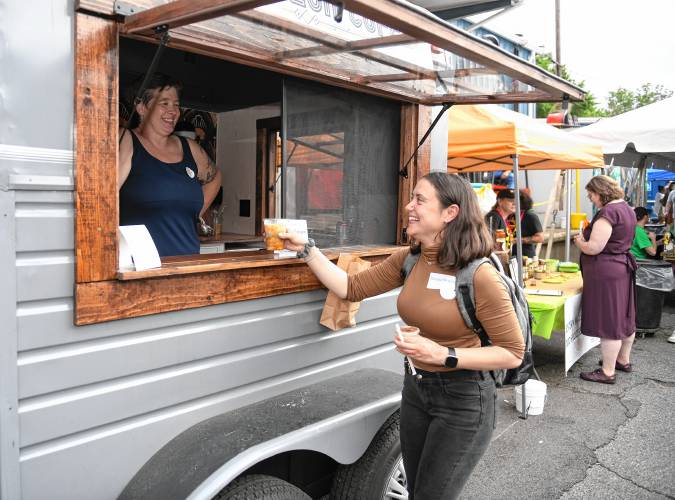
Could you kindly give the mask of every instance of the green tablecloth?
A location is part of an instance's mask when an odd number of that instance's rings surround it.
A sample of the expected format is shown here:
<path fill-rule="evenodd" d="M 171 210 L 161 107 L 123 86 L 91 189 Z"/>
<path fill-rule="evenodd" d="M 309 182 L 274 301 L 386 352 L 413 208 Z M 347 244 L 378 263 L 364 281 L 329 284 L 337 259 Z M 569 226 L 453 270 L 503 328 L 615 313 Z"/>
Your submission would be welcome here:
<path fill-rule="evenodd" d="M 533 318 L 533 335 L 539 336 L 549 340 L 553 330 L 564 330 L 564 309 L 565 297 L 548 297 L 544 300 L 539 300 L 543 297 L 535 296 L 528 296 L 527 298 Z"/>
<path fill-rule="evenodd" d="M 559 331 L 564 331 L 565 327 L 564 320 L 564 305 L 567 298 L 574 296 L 582 292 L 583 284 L 581 273 L 576 273 L 565 274 L 566 280 L 564 284 L 548 284 L 538 280 L 534 288 L 544 289 L 549 290 L 560 290 L 565 294 L 559 297 L 536 295 L 526 295 L 530 310 L 533 316 L 533 335 L 539 336 L 548 340 L 554 330 Z M 533 288 L 529 284 L 527 288 Z"/>

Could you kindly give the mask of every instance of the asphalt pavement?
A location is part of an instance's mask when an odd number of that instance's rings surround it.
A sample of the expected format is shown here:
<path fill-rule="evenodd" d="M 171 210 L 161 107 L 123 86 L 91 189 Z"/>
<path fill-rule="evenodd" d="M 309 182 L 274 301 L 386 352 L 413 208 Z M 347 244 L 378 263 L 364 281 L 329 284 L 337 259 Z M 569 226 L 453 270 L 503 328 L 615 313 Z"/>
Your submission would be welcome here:
<path fill-rule="evenodd" d="M 462 495 L 461 499 L 604 499 L 658 499 L 675 498 L 675 345 L 665 341 L 675 327 L 675 306 L 671 298 L 664 308 L 660 329 L 652 336 L 636 340 L 631 359 L 634 369 L 632 373 L 617 372 L 617 384 L 609 385 L 587 382 L 579 379 L 579 373 L 595 369 L 600 358 L 599 346 L 578 360 L 565 377 L 562 336 L 556 333 L 549 342 L 535 337 L 534 350 L 536 368 L 542 380 L 548 384 L 548 393 L 543 414 L 522 420 L 514 408 L 514 388 L 500 390 L 498 400 L 500 409 L 491 447 L 477 467 Z"/>

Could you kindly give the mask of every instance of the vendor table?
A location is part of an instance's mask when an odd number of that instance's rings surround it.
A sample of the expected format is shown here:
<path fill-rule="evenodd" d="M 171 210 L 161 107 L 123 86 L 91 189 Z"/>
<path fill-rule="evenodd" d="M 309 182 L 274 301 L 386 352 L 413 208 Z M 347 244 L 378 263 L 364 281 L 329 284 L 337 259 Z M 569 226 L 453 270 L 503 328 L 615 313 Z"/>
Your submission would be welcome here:
<path fill-rule="evenodd" d="M 526 289 L 553 290 L 563 291 L 563 296 L 526 295 L 533 318 L 533 334 L 549 340 L 554 330 L 564 332 L 565 362 L 565 374 L 576 361 L 593 347 L 599 344 L 599 339 L 581 334 L 581 294 L 583 287 L 583 282 L 580 271 L 569 276 L 565 273 L 559 273 L 568 279 L 562 284 L 552 284 L 537 280 L 535 286 L 530 279 L 526 285 Z"/>
<path fill-rule="evenodd" d="M 537 289 L 542 290 L 558 290 L 563 292 L 563 296 L 554 296 L 526 295 L 530 310 L 533 316 L 533 335 L 539 336 L 549 340 L 553 330 L 565 330 L 564 309 L 565 302 L 570 298 L 582 292 L 583 286 L 583 282 L 580 271 L 576 273 L 560 273 L 560 275 L 568 278 L 566 282 L 559 284 L 553 284 L 545 283 L 541 280 L 536 280 L 536 285 L 532 286 L 531 283 L 535 280 L 527 280 L 525 290 Z"/>

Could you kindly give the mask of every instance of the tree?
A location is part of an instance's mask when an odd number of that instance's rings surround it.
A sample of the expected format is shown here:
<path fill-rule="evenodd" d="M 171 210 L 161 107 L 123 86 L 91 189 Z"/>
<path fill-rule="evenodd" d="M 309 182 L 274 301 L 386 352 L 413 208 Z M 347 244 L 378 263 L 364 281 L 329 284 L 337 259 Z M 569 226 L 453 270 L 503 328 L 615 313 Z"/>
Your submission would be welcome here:
<path fill-rule="evenodd" d="M 649 82 L 632 91 L 621 87 L 608 93 L 607 107 L 604 113 L 607 116 L 613 116 L 624 113 L 643 106 L 673 96 L 673 91 L 666 88 L 662 85 L 653 86 Z"/>
<path fill-rule="evenodd" d="M 569 112 L 575 116 L 585 117 L 590 116 L 600 116 L 602 112 L 598 107 L 595 96 L 590 92 L 586 92 L 583 101 L 573 103 Z M 541 68 L 551 73 L 556 74 L 556 64 L 550 54 L 537 54 L 535 57 L 536 65 Z M 537 103 L 536 116 L 539 118 L 545 118 L 552 112 L 558 111 L 562 108 L 560 103 Z M 571 76 L 566 66 L 563 63 L 560 67 L 560 77 L 569 82 L 585 90 L 585 81 L 576 82 Z"/>

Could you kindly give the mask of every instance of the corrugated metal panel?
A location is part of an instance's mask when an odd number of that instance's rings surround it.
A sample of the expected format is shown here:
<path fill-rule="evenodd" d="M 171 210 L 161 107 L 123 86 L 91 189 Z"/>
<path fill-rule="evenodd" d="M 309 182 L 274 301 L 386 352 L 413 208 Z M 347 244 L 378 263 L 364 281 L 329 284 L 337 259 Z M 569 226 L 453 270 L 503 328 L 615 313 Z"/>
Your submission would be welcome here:
<path fill-rule="evenodd" d="M 40 177 L 39 191 L 22 190 L 17 192 L 15 211 L 16 222 L 17 278 L 17 300 L 21 302 L 68 297 L 72 297 L 74 280 L 74 215 L 73 192 L 58 191 L 64 187 L 59 184 L 44 184 L 49 180 L 55 182 L 65 176 L 34 176 L 27 174 L 23 176 L 10 176 L 27 178 Z M 34 161 L 41 166 L 52 150 L 40 150 L 32 156 L 25 152 L 22 161 Z M 72 166 L 72 152 L 69 157 L 63 154 L 56 154 L 54 161 L 58 168 L 65 171 Z M 34 151 L 39 148 L 13 148 Z"/>
<path fill-rule="evenodd" d="M 268 344 L 261 347 L 169 367 L 132 376 L 80 387 L 20 401 L 19 409 L 23 446 L 86 430 L 101 425 L 170 407 L 191 400 L 208 396 L 301 370 L 308 366 L 316 366 L 359 353 L 382 348 L 392 350 L 391 336 L 393 319 L 375 323 L 338 335 L 312 335 Z M 111 363 L 121 365 L 113 359 Z"/>
<path fill-rule="evenodd" d="M 185 325 L 193 322 L 226 317 L 271 309 L 282 310 L 303 303 L 316 302 L 322 304 L 327 294 L 323 289 L 302 294 L 291 294 L 274 297 L 239 302 L 177 312 L 173 312 L 79 327 L 73 325 L 72 299 L 68 298 L 19 303 L 17 312 L 20 335 L 18 348 L 23 351 L 138 332 L 165 327 Z M 360 322 L 383 317 L 391 313 L 392 303 L 389 297 L 397 297 L 398 291 L 365 300 L 362 304 L 368 304 L 368 307 L 362 306 L 356 319 Z"/>
<path fill-rule="evenodd" d="M 33 196 L 21 196 L 22 200 L 16 202 L 16 248 L 18 252 L 50 251 L 61 250 L 73 250 L 74 244 L 74 217 L 73 194 L 69 192 L 19 192 L 23 193 L 29 193 Z"/>
<path fill-rule="evenodd" d="M 17 268 L 17 298 L 18 302 L 68 297 L 72 297 L 74 284 L 74 256 L 72 251 L 59 251 L 57 252 L 17 252 L 16 264 Z"/>
<path fill-rule="evenodd" d="M 168 436 L 173 436 L 197 422 L 223 412 L 228 408 L 240 406 L 327 378 L 365 367 L 384 366 L 400 368 L 400 357 L 388 346 L 382 349 L 357 354 L 328 364 L 313 366 L 303 370 L 289 373 L 230 391 L 162 410 L 26 448 L 22 450 L 22 485 L 25 498 L 57 498 L 61 492 L 67 493 L 67 498 L 92 500 L 115 498 L 121 490 L 119 485 L 126 483 L 147 459 L 166 441 Z M 48 491 L 39 486 L 49 484 Z M 73 464 L 77 464 L 77 472 L 72 470 Z"/>
<path fill-rule="evenodd" d="M 312 302 L 292 308 L 266 308 L 259 312 L 145 330 L 113 337 L 106 336 L 95 339 L 58 346 L 21 352 L 19 360 L 21 378 L 20 397 L 30 397 L 63 389 L 77 385 L 85 385 L 195 361 L 202 359 L 273 344 L 281 341 L 318 333 L 323 334 L 330 333 L 318 324 L 322 303 Z M 393 310 L 392 297 L 385 296 L 371 303 L 389 312 Z M 368 323 L 374 316 L 369 307 L 364 309 L 371 314 L 359 315 L 359 324 Z M 379 303 L 383 301 L 388 302 L 389 308 Z"/>
<path fill-rule="evenodd" d="M 16 320 L 16 274 L 14 265 L 15 249 L 14 235 L 15 223 L 13 212 L 15 204 L 15 192 L 0 190 L 0 252 L 0 328 L 2 340 L 0 348 L 0 498 L 14 499 L 20 497 L 19 443 L 20 437 L 18 410 L 18 379 L 17 358 L 18 326 Z"/>
<path fill-rule="evenodd" d="M 0 164 L 4 165 L 0 172 L 0 186 L 12 190 L 23 190 L 36 191 L 40 190 L 57 191 L 72 191 L 74 187 L 74 155 L 72 150 L 65 150 L 0 144 Z"/>

